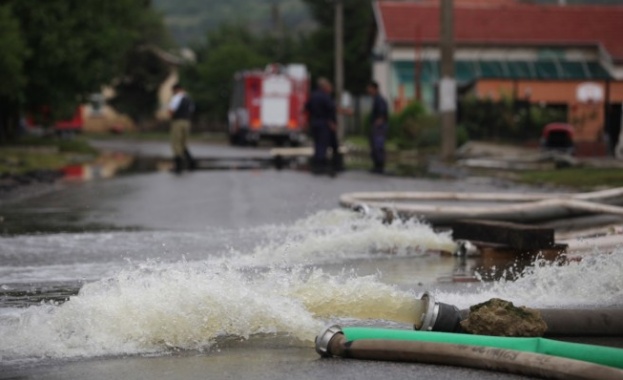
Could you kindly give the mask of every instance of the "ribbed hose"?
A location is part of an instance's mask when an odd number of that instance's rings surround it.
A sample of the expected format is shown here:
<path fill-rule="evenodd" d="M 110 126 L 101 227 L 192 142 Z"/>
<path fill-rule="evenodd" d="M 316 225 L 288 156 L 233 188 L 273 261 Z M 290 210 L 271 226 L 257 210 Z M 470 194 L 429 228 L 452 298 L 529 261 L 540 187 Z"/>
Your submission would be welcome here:
<path fill-rule="evenodd" d="M 515 338 L 433 332 L 427 332 L 404 330 L 396 330 L 373 328 L 350 327 L 342 330 L 348 341 L 367 340 L 373 339 L 382 340 L 411 341 L 458 344 L 485 347 L 499 348 L 550 355 L 588 362 L 618 368 L 623 368 L 623 349 L 557 341 L 541 338 Z"/>
<path fill-rule="evenodd" d="M 581 361 L 539 354 L 495 348 L 455 344 L 412 341 L 365 339 L 347 342 L 347 337 L 342 334 L 335 334 L 329 343 L 326 352 L 328 356 L 332 355 L 341 357 L 368 360 L 376 360 L 410 362 L 458 366 L 504 372 L 550 379 L 564 379 L 587 380 L 591 379 L 614 380 L 619 380 L 623 378 L 623 371 L 613 368 Z"/>

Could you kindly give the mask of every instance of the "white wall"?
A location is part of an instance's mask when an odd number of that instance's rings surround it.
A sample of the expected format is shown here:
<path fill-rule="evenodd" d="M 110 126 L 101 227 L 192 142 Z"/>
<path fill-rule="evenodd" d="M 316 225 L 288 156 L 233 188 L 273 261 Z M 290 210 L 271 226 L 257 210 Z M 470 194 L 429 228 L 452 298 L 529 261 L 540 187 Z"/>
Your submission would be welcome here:
<path fill-rule="evenodd" d="M 372 72 L 373 80 L 377 81 L 379 85 L 380 92 L 386 96 L 390 95 L 391 84 L 390 71 L 390 66 L 387 60 L 377 61 L 373 63 Z"/>

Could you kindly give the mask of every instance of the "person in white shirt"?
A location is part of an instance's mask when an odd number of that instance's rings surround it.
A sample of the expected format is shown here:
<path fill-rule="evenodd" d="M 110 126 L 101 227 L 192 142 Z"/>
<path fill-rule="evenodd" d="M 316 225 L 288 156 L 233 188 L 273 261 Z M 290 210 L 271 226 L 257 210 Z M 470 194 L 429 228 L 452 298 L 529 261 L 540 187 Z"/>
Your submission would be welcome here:
<path fill-rule="evenodd" d="M 183 88 L 180 84 L 173 85 L 173 96 L 169 103 L 168 108 L 171 118 L 171 144 L 174 156 L 174 166 L 173 171 L 179 174 L 186 168 L 193 171 L 196 167 L 196 162 L 190 153 L 187 147 L 187 142 L 190 132 L 192 115 L 194 110 L 194 104 Z"/>

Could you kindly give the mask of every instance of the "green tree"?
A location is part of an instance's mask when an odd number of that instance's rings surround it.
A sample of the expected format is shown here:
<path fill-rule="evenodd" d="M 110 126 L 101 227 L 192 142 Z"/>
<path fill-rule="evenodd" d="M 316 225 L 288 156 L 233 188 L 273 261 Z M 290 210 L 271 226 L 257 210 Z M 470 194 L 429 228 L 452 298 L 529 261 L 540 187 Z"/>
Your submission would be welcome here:
<path fill-rule="evenodd" d="M 26 46 L 20 35 L 19 23 L 12 15 L 11 10 L 9 5 L 0 5 L 0 12 L 0 112 L 0 143 L 5 142 L 15 134 L 15 130 L 19 116 L 18 107 L 26 81 L 23 68 L 25 59 L 27 58 L 27 51 Z"/>
<path fill-rule="evenodd" d="M 185 67 L 182 71 L 182 82 L 192 95 L 196 103 L 199 113 L 213 120 L 224 121 L 227 115 L 228 105 L 232 90 L 233 77 L 235 72 L 246 69 L 260 68 L 269 63 L 270 59 L 261 55 L 248 46 L 240 41 L 235 41 L 230 43 L 217 44 L 215 48 L 209 50 L 209 54 L 205 55 L 194 65 Z"/>
<path fill-rule="evenodd" d="M 45 108 L 50 111 L 46 113 L 47 122 L 71 115 L 79 103 L 85 101 L 89 94 L 100 90 L 101 86 L 108 84 L 123 73 L 128 52 L 134 47 L 144 34 L 142 21 L 145 14 L 150 8 L 150 0 L 124 0 L 90 1 L 73 0 L 57 1 L 17 0 L 2 0 L 2 4 L 10 6 L 10 17 L 19 23 L 19 34 L 29 53 L 23 61 L 23 73 L 27 73 L 27 80 L 23 85 L 19 104 L 23 111 L 40 116 Z M 9 107 L 6 102 L 2 107 Z M 4 21 L 1 28 L 5 28 Z"/>
<path fill-rule="evenodd" d="M 116 110 L 126 114 L 140 127 L 147 120 L 152 119 L 159 104 L 158 94 L 160 86 L 170 73 L 172 65 L 178 64 L 182 60 L 161 49 L 172 46 L 169 35 L 159 14 L 147 9 L 137 21 L 136 27 L 140 32 L 135 41 L 124 57 L 123 73 L 114 82 L 115 95 L 109 102 Z"/>
<path fill-rule="evenodd" d="M 344 9 L 344 58 L 345 76 L 345 88 L 354 93 L 364 93 L 367 84 L 371 77 L 371 63 L 369 56 L 370 39 L 373 23 L 372 4 L 371 0 L 342 0 Z M 334 78 L 334 7 L 330 2 L 314 0 L 303 0 L 309 8 L 312 15 L 320 27 L 310 35 L 304 51 L 306 61 L 313 75 Z"/>
<path fill-rule="evenodd" d="M 297 36 L 286 32 L 282 34 L 267 33 L 261 34 L 253 33 L 245 26 L 233 24 L 224 24 L 220 28 L 208 33 L 204 44 L 195 48 L 197 55 L 197 64 L 185 66 L 181 72 L 181 81 L 194 97 L 198 113 L 212 121 L 225 122 L 232 90 L 234 73 L 241 70 L 262 69 L 269 63 L 282 63 L 303 62 L 301 51 L 305 46 Z"/>
<path fill-rule="evenodd" d="M 227 45 L 236 44 L 240 44 L 248 46 L 250 50 L 255 50 L 258 38 L 257 35 L 252 33 L 246 26 L 239 24 L 226 23 L 222 25 L 217 29 L 206 34 L 205 44 L 199 47 L 199 49 L 204 55 L 214 49 Z"/>
<path fill-rule="evenodd" d="M 8 5 L 2 5 L 0 9 L 0 81 L 2 84 L 0 87 L 0 96 L 14 96 L 20 93 L 26 81 L 23 70 L 24 61 L 27 56 L 27 50 L 19 31 L 19 24 L 17 20 L 12 17 L 11 10 Z"/>
<path fill-rule="evenodd" d="M 159 105 L 158 92 L 162 83 L 168 76 L 171 69 L 170 64 L 164 61 L 152 47 L 146 46 L 137 46 L 127 53 L 124 73 L 114 83 L 115 96 L 107 102 L 118 111 L 127 115 L 140 127 L 147 121 L 153 119 L 154 113 Z"/>

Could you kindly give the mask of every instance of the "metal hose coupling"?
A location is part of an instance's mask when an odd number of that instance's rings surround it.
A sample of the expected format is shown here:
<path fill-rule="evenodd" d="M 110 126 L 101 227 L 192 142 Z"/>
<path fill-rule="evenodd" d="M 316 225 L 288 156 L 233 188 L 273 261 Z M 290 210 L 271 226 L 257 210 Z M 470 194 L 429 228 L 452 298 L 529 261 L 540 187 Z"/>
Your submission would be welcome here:
<path fill-rule="evenodd" d="M 370 207 L 364 203 L 356 203 L 358 204 L 354 204 L 351 208 L 354 212 L 360 213 L 361 215 L 366 216 L 370 215 L 371 211 Z"/>
<path fill-rule="evenodd" d="M 460 326 L 461 316 L 459 310 L 456 306 L 443 303 L 436 302 L 435 298 L 428 292 L 425 292 L 421 298 L 424 308 L 419 320 L 418 319 L 414 325 L 414 329 L 424 331 L 457 332 L 463 332 Z"/>
<path fill-rule="evenodd" d="M 329 349 L 331 341 L 335 336 L 340 335 L 344 335 L 342 329 L 339 325 L 332 325 L 324 330 L 323 332 L 316 337 L 315 342 L 315 348 L 317 353 L 322 357 L 331 357 L 332 355 Z"/>

